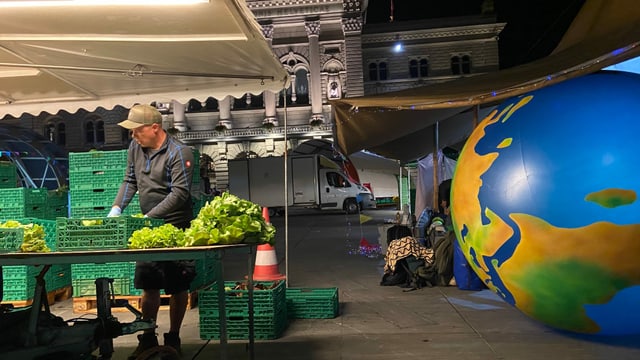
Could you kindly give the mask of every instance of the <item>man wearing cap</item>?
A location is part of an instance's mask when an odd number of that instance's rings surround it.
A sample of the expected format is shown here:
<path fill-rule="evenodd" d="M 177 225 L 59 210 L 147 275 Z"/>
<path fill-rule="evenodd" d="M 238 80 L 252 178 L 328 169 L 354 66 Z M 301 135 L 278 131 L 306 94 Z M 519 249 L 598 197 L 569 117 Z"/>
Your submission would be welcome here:
<path fill-rule="evenodd" d="M 192 180 L 194 159 L 191 148 L 169 135 L 162 127 L 162 116 L 156 108 L 148 105 L 135 105 L 130 111 L 127 119 L 117 124 L 131 131 L 133 140 L 128 149 L 128 163 L 125 176 L 108 216 L 119 216 L 137 192 L 142 213 L 147 217 L 161 219 L 181 229 L 188 228 L 193 217 L 190 192 Z M 143 289 L 141 308 L 144 319 L 157 319 L 160 302 L 160 290 L 164 289 L 166 294 L 171 295 L 169 312 L 170 322 L 169 332 L 164 334 L 164 345 L 173 347 L 180 354 L 180 343 L 179 332 L 186 311 L 189 286 L 195 275 L 194 261 L 172 261 L 150 262 L 137 261 L 136 266 L 134 284 L 137 289 Z M 139 343 L 137 348 L 128 358 L 133 359 L 146 350 L 159 345 L 154 329 L 138 336 Z"/>

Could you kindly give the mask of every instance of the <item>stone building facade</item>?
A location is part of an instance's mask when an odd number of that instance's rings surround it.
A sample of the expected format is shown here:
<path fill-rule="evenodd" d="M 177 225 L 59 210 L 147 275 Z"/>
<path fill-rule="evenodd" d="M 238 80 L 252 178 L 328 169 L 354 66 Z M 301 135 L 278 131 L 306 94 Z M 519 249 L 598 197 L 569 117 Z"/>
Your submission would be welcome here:
<path fill-rule="evenodd" d="M 227 187 L 227 160 L 240 157 L 265 156 L 278 156 L 306 141 L 332 141 L 332 117 L 330 100 L 381 93 L 415 87 L 498 70 L 498 48 L 497 37 L 505 24 L 497 22 L 491 13 L 485 15 L 365 25 L 363 15 L 367 1 L 360 0 L 247 0 L 248 7 L 253 12 L 273 50 L 291 76 L 291 86 L 279 93 L 247 94 L 239 99 L 228 97 L 221 99 L 192 99 L 188 104 L 170 103 L 155 104 L 165 113 L 165 126 L 185 142 L 197 148 L 204 157 L 203 161 L 212 183 L 222 190 Z M 19 119 L 7 118 L 2 120 L 28 126 L 71 151 L 84 151 L 92 149 L 110 150 L 126 148 L 129 140 L 127 133 L 116 124 L 127 116 L 127 108 L 117 107 L 110 110 L 100 108 L 90 112 L 26 115 Z"/>

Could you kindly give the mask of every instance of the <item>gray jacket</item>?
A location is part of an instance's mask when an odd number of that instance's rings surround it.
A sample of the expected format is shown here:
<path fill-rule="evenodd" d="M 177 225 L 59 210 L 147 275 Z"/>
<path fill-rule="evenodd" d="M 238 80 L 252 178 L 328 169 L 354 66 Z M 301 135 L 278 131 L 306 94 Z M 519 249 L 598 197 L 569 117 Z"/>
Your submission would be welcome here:
<path fill-rule="evenodd" d="M 169 223 L 186 228 L 193 217 L 191 197 L 191 190 L 194 162 L 192 149 L 171 136 L 167 134 L 166 140 L 157 152 L 143 147 L 133 140 L 128 148 L 128 164 L 124 180 L 113 203 L 124 210 L 134 196 L 138 192 L 141 211 L 148 217 L 162 219 Z"/>

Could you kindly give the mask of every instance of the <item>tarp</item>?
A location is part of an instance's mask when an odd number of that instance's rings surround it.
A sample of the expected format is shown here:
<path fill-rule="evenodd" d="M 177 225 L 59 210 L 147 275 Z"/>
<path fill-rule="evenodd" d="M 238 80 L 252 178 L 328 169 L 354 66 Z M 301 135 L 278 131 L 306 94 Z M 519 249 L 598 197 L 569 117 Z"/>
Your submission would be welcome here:
<path fill-rule="evenodd" d="M 216 0 L 210 2 L 168 5 L 157 3 L 146 5 L 132 5 L 120 1 L 110 5 L 82 5 L 50 6 L 27 7 L 23 6 L 7 7 L 0 2 L 2 17 L 0 24 L 0 117 L 9 114 L 17 117 L 24 113 L 38 114 L 42 111 L 53 113 L 63 110 L 74 112 L 81 107 L 90 111 L 100 106 L 109 109 L 117 105 L 128 107 L 136 103 L 167 102 L 174 100 L 184 103 L 193 98 L 203 101 L 209 97 L 221 98 L 228 95 L 239 97 L 248 92 L 257 94 L 266 90 L 279 91 L 287 86 L 287 73 L 273 53 L 253 15 L 243 0 Z"/>
<path fill-rule="evenodd" d="M 438 184 L 434 187 L 434 168 L 433 153 L 429 154 L 417 162 L 418 175 L 416 182 L 416 198 L 415 196 L 414 214 L 421 214 L 424 209 L 428 209 L 437 210 L 439 204 L 434 202 L 434 190 L 437 189 L 439 184 L 448 179 L 452 179 L 456 165 L 456 161 L 444 156 L 443 152 L 439 150 L 438 155 L 437 170 L 435 168 Z"/>
<path fill-rule="evenodd" d="M 435 125 L 439 127 L 438 148 L 449 146 L 467 137 L 473 128 L 474 118 L 474 107 L 482 109 L 512 97 L 575 77 L 594 72 L 613 64 L 638 56 L 640 52 L 640 8 L 635 0 L 587 0 L 552 54 L 541 59 L 508 69 L 426 86 L 378 95 L 343 99 L 332 101 L 334 128 L 334 137 L 337 147 L 346 155 L 365 149 L 405 163 L 418 159 L 435 150 Z M 479 114 L 477 120 L 481 120 L 483 116 Z"/>

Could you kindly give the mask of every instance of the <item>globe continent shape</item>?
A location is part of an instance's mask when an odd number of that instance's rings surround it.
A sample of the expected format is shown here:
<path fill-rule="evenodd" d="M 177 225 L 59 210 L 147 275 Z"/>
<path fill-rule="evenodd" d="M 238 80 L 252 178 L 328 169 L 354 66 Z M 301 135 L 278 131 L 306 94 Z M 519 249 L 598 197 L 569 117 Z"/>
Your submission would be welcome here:
<path fill-rule="evenodd" d="M 461 152 L 452 182 L 451 203 L 452 218 L 458 241 L 470 265 L 491 290 L 528 316 L 554 328 L 585 334 L 622 335 L 640 334 L 640 260 L 640 205 L 636 197 L 640 189 L 640 168 L 637 164 L 640 153 L 638 98 L 640 91 L 640 76 L 635 74 L 603 71 L 562 82 L 509 100 L 503 103 L 476 127 Z"/>

